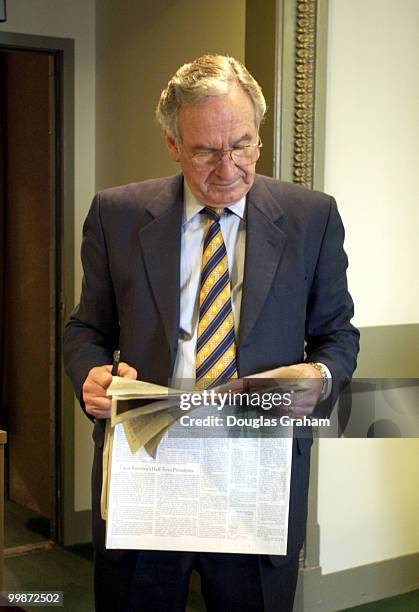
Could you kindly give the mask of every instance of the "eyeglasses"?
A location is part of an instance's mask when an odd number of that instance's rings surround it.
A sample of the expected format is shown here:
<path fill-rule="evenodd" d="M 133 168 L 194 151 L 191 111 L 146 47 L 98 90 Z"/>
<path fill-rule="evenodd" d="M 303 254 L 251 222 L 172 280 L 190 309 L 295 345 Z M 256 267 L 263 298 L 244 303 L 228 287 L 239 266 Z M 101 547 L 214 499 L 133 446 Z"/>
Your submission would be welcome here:
<path fill-rule="evenodd" d="M 231 160 L 235 165 L 243 167 L 255 163 L 258 159 L 260 154 L 260 150 L 263 145 L 259 137 L 258 143 L 256 143 L 224 150 L 208 150 L 198 152 L 192 155 L 188 155 L 193 167 L 197 171 L 203 171 L 215 168 L 227 153 Z"/>

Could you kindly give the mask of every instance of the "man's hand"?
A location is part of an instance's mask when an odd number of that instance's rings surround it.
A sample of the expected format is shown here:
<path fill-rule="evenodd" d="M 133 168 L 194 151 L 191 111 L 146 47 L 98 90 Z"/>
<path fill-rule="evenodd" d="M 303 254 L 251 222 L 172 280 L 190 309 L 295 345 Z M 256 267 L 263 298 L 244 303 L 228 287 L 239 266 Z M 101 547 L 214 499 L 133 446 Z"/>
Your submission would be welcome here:
<path fill-rule="evenodd" d="M 106 396 L 106 391 L 112 381 L 112 377 L 111 373 L 112 369 L 112 365 L 106 365 L 92 368 L 89 373 L 83 385 L 83 399 L 86 411 L 89 415 L 97 419 L 109 418 L 111 415 L 111 398 Z M 137 379 L 137 371 L 126 363 L 120 362 L 118 369 L 118 376 L 133 379 Z"/>
<path fill-rule="evenodd" d="M 302 391 L 297 391 L 293 394 L 292 411 L 295 416 L 311 415 L 315 408 L 320 398 L 323 388 L 324 381 L 322 376 L 318 369 L 307 363 L 294 364 L 296 365 L 282 367 L 278 369 L 281 373 L 276 377 L 281 378 L 285 378 L 291 381 L 296 381 L 299 379 L 307 388 Z"/>
<path fill-rule="evenodd" d="M 284 379 L 290 383 L 294 383 L 300 381 L 305 388 L 304 390 L 298 390 L 293 394 L 292 405 L 289 410 L 296 416 L 311 415 L 320 398 L 323 388 L 323 378 L 319 370 L 307 363 L 302 363 L 293 365 L 281 367 L 251 375 L 245 379 L 250 381 L 249 391 L 258 390 L 257 379 L 265 379 L 269 378 L 278 379 Z M 262 389 L 264 383 L 261 382 Z"/>

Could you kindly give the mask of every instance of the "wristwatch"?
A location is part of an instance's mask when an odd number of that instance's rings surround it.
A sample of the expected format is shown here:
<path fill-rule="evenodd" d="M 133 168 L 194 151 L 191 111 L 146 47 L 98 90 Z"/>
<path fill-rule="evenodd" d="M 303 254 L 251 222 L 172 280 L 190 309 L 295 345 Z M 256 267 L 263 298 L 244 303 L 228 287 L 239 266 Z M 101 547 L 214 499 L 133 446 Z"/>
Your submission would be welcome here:
<path fill-rule="evenodd" d="M 322 379 L 323 385 L 321 393 L 321 397 L 323 396 L 327 388 L 329 379 L 328 371 L 322 363 L 313 362 L 309 362 L 309 366 L 310 365 L 320 372 Z"/>

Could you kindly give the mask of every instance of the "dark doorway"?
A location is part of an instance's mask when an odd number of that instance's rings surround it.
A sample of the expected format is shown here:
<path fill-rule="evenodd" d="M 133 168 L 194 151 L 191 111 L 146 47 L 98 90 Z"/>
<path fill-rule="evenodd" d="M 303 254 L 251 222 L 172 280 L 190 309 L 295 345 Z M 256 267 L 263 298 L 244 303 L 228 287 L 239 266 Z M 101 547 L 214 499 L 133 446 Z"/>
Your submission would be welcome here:
<path fill-rule="evenodd" d="M 21 516 L 26 523 L 25 528 L 42 538 L 56 539 L 57 481 L 56 433 L 58 424 L 59 391 L 57 383 L 57 348 L 59 331 L 59 307 L 60 217 L 60 154 L 59 63 L 53 53 L 0 48 L 0 156 L 1 160 L 0 181 L 0 328 L 1 402 L 0 427 L 8 431 L 8 443 L 6 447 L 6 513 L 8 502 L 15 518 Z M 29 543 L 34 541 L 33 535 L 28 537 Z"/>

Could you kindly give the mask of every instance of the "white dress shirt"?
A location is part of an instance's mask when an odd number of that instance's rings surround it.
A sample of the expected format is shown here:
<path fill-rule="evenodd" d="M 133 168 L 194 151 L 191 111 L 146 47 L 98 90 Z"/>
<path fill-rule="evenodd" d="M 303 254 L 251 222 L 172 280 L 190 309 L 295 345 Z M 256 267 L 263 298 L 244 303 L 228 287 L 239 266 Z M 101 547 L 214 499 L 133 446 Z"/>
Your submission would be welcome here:
<path fill-rule="evenodd" d="M 180 327 L 177 356 L 174 369 L 173 378 L 178 381 L 187 380 L 195 381 L 195 369 L 196 349 L 199 312 L 199 298 L 202 252 L 209 216 L 199 213 L 206 206 L 196 200 L 185 180 L 184 187 L 184 215 L 181 233 L 180 290 Z M 230 214 L 220 216 L 220 226 L 227 253 L 228 262 L 231 285 L 231 296 L 236 338 L 239 330 L 245 255 L 245 212 L 246 196 L 229 206 Z"/>

